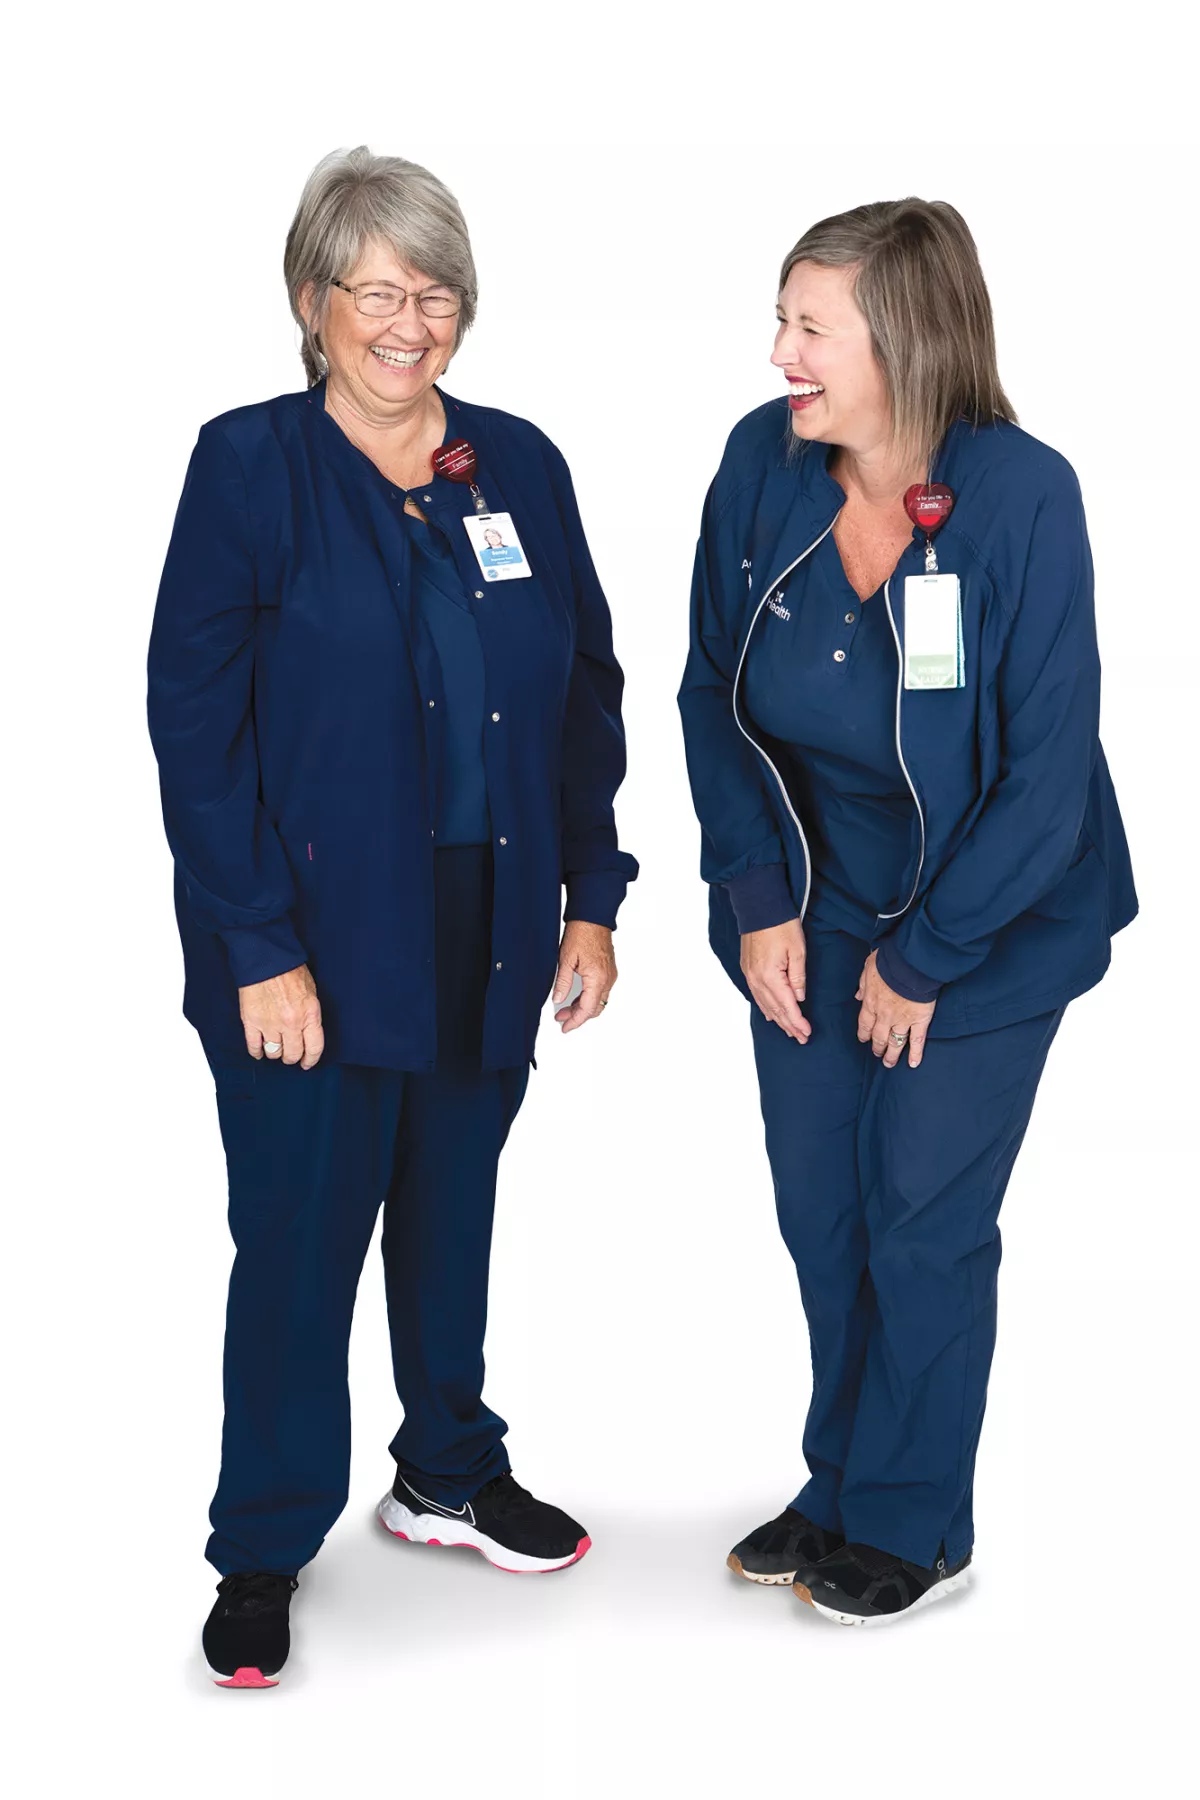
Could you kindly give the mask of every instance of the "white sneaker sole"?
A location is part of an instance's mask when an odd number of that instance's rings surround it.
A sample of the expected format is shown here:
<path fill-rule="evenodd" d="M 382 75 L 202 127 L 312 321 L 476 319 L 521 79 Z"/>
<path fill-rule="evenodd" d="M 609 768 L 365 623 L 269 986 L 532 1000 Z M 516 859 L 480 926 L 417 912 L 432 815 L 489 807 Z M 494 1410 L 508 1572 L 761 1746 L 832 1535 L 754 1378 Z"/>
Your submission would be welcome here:
<path fill-rule="evenodd" d="M 494 1566 L 506 1572 L 523 1573 L 550 1572 L 570 1566 L 579 1561 L 591 1547 L 590 1536 L 583 1536 L 572 1553 L 558 1558 L 545 1559 L 519 1553 L 500 1544 L 466 1521 L 428 1513 L 415 1514 L 388 1492 L 379 1503 L 376 1515 L 389 1534 L 404 1540 L 436 1547 L 464 1547 L 477 1551 Z"/>
<path fill-rule="evenodd" d="M 890 1624 L 909 1617 L 922 1607 L 969 1585 L 969 1570 L 964 1570 L 930 1588 L 909 1607 L 899 1612 L 868 1617 L 842 1612 L 814 1598 L 809 1589 L 798 1583 L 794 1588 L 797 1597 L 811 1606 L 817 1612 L 831 1621 L 850 1626 L 869 1626 Z"/>

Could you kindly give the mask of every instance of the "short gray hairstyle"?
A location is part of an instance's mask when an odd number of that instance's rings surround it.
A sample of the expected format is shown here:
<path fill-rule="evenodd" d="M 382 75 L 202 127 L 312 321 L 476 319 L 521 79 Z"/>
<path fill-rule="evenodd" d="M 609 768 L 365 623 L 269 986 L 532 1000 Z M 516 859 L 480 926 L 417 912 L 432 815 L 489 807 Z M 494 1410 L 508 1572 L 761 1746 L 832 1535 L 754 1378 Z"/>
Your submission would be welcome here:
<path fill-rule="evenodd" d="M 374 155 L 366 146 L 332 152 L 321 160 L 308 178 L 286 240 L 284 270 L 291 312 L 302 332 L 301 354 L 310 388 L 321 380 L 324 372 L 319 333 L 329 305 L 331 282 L 349 277 L 369 241 L 376 238 L 390 245 L 400 260 L 456 292 L 460 300 L 454 348 L 458 349 L 477 312 L 477 277 L 465 220 L 457 201 L 443 183 L 423 167 L 399 157 Z M 311 282 L 315 299 L 311 325 L 305 323 L 299 304 L 300 292 Z"/>

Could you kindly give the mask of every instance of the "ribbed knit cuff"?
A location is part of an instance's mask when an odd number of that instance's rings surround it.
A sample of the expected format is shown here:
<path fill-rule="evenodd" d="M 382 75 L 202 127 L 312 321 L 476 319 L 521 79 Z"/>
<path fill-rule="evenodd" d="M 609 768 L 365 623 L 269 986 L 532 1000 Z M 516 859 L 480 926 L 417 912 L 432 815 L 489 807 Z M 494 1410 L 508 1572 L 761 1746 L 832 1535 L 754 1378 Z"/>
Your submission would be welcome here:
<path fill-rule="evenodd" d="M 937 998 L 944 983 L 926 977 L 908 963 L 895 946 L 893 939 L 885 939 L 876 949 L 877 970 L 887 986 L 904 999 L 916 1003 L 926 1003 Z"/>
<path fill-rule="evenodd" d="M 753 866 L 725 884 L 734 912 L 740 934 L 771 928 L 799 917 L 799 912 L 789 888 L 785 864 L 773 863 Z"/>
<path fill-rule="evenodd" d="M 626 895 L 628 881 L 624 874 L 608 870 L 569 873 L 565 876 L 566 898 L 564 921 L 590 922 L 615 931 L 617 912 Z"/>

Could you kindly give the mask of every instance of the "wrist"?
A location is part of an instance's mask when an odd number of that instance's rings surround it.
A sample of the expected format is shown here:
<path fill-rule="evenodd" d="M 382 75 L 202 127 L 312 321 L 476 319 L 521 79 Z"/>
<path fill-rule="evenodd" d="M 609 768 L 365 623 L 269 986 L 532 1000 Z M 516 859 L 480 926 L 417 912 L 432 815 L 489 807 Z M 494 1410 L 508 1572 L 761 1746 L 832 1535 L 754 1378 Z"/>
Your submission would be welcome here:
<path fill-rule="evenodd" d="M 573 918 L 564 922 L 563 938 L 590 936 L 611 940 L 615 929 L 609 925 L 589 920 Z"/>

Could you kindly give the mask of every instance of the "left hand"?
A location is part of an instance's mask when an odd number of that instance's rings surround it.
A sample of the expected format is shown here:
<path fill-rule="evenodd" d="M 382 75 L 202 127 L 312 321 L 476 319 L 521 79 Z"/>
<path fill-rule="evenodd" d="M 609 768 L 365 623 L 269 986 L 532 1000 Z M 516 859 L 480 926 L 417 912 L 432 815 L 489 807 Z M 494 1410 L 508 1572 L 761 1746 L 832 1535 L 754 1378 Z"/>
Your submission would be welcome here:
<path fill-rule="evenodd" d="M 871 1042 L 874 1055 L 882 1059 L 885 1067 L 894 1068 L 907 1045 L 909 1067 L 916 1068 L 921 1063 L 929 1025 L 935 1011 L 936 1001 L 921 1003 L 906 1000 L 889 988 L 878 972 L 874 950 L 866 961 L 855 998 L 861 1002 L 857 1034 L 860 1042 Z M 892 1033 L 903 1034 L 904 1041 L 898 1043 Z"/>
<path fill-rule="evenodd" d="M 610 928 L 580 921 L 571 921 L 566 924 L 560 946 L 557 975 L 551 997 L 561 1009 L 555 1012 L 555 1019 L 566 1033 L 576 1029 L 601 1013 L 618 976 Z M 570 1006 L 562 1006 L 577 971 L 583 984 L 581 993 Z"/>

